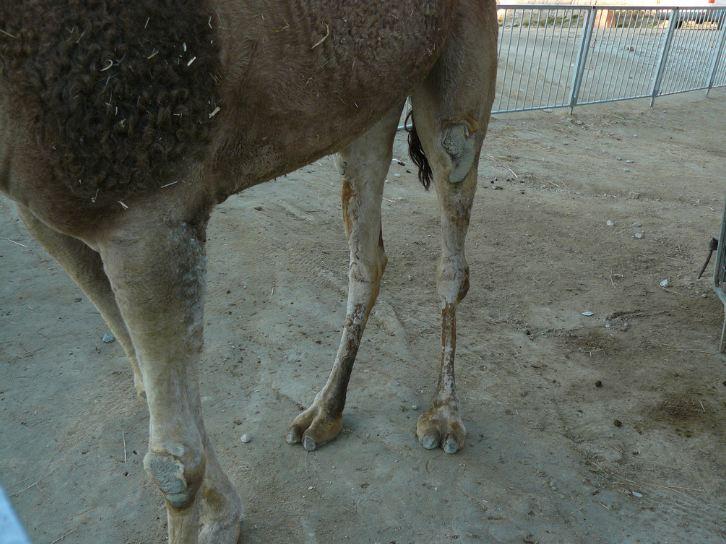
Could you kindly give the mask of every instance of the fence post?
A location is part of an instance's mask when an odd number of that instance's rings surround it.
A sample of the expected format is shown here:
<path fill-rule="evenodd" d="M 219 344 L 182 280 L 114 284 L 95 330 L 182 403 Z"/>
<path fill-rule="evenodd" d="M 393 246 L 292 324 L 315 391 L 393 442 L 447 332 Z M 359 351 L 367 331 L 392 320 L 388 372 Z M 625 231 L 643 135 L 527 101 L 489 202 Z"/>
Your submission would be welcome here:
<path fill-rule="evenodd" d="M 668 29 L 661 45 L 658 55 L 658 59 L 657 70 L 653 82 L 651 92 L 651 99 L 650 106 L 653 107 L 656 97 L 660 92 L 660 87 L 667 62 L 667 60 L 674 32 L 678 24 L 679 12 L 679 8 L 677 7 L 671 10 Z"/>
<path fill-rule="evenodd" d="M 594 5 L 587 13 L 583 29 L 583 34 L 578 53 L 574 75 L 571 87 L 570 100 L 570 113 L 572 113 L 576 104 L 580 89 L 584 72 L 593 30 L 597 8 Z"/>
<path fill-rule="evenodd" d="M 710 73 L 706 95 L 707 97 L 714 83 L 716 75 L 724 49 L 724 46 L 726 42 L 726 9 L 721 14 L 720 24 L 721 22 L 721 28 L 720 32 L 721 34 L 718 45 L 714 53 L 711 66 Z"/>

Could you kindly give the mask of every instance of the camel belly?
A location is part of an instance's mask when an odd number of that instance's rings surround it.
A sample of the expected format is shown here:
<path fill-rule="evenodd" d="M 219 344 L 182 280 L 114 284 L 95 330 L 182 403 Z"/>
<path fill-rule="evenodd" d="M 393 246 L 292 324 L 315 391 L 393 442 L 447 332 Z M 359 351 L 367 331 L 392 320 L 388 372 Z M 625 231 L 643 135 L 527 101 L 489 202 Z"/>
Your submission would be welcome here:
<path fill-rule="evenodd" d="M 379 1 L 360 3 L 330 1 L 274 3 L 258 1 L 234 11 L 232 2 L 223 2 L 219 18 L 223 70 L 227 73 L 221 94 L 221 123 L 211 159 L 215 171 L 229 179 L 228 191 L 232 192 L 289 171 L 343 147 L 393 107 L 401 104 L 413 85 L 422 79 L 435 61 L 447 34 L 453 8 L 450 0 L 433 1 L 409 0 L 387 2 Z M 231 32 L 233 28 L 247 29 L 241 33 Z"/>

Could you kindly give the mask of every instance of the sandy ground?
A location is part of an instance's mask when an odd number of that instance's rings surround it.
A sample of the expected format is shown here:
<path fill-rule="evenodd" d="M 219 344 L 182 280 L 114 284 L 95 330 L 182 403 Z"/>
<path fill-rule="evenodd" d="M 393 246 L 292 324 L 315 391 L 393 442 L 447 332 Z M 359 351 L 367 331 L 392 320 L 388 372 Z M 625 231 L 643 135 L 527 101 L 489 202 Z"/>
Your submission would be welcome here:
<path fill-rule="evenodd" d="M 243 541 L 253 543 L 479 543 L 724 543 L 726 359 L 715 351 L 723 312 L 707 278 L 695 280 L 709 238 L 718 231 L 726 182 L 726 92 L 716 91 L 710 99 L 687 95 L 661 100 L 652 111 L 643 102 L 579 109 L 572 118 L 559 110 L 495 118 L 485 148 L 468 246 L 473 286 L 459 313 L 458 385 L 469 435 L 466 449 L 454 456 L 419 448 L 414 436 L 415 419 L 428 404 L 434 384 L 439 331 L 433 276 L 438 244 L 436 197 L 422 190 L 411 173 L 402 135 L 394 152 L 407 166 L 392 165 L 384 201 L 384 234 L 390 262 L 377 308 L 371 320 L 350 387 L 344 432 L 335 442 L 311 454 L 282 440 L 289 420 L 314 397 L 332 362 L 344 313 L 347 254 L 340 219 L 338 178 L 330 158 L 230 199 L 212 217 L 209 236 L 209 289 L 202 391 L 207 423 L 223 464 L 247 505 Z M 13 207 L 3 199 L 0 211 L 0 478 L 36 544 L 164 543 L 165 519 L 161 496 L 145 478 L 141 462 L 147 439 L 147 408 L 134 396 L 129 369 L 118 344 L 101 343 L 105 327 L 94 309 L 17 221 Z M 253 437 L 249 445 L 239 442 L 242 432 Z"/>

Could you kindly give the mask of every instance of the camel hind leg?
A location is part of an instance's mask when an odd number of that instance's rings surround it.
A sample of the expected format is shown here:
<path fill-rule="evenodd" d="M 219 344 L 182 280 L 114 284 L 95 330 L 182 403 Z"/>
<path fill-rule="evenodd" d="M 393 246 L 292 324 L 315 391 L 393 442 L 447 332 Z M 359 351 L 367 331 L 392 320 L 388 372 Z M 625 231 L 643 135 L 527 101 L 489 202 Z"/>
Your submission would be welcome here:
<path fill-rule="evenodd" d="M 497 22 L 494 1 L 465 0 L 459 4 L 455 27 L 440 58 L 425 81 L 414 90 L 412 100 L 415 129 L 430 167 L 439 204 L 441 223 L 441 253 L 437 274 L 437 288 L 440 304 L 442 327 L 438 384 L 431 408 L 420 417 L 417 424 L 417 435 L 422 446 L 429 449 L 441 446 L 446 453 L 454 453 L 463 447 L 466 432 L 459 413 L 459 403 L 455 388 L 454 363 L 456 344 L 456 309 L 469 289 L 469 269 L 465 254 L 465 241 L 477 179 L 477 170 L 481 147 L 485 136 L 493 101 L 496 72 L 496 52 Z"/>
<path fill-rule="evenodd" d="M 356 356 L 369 315 L 376 301 L 387 260 L 384 250 L 381 223 L 381 203 L 385 178 L 391 162 L 393 141 L 402 107 L 397 107 L 340 153 L 338 163 L 343 176 L 342 201 L 344 225 L 350 251 L 349 277 L 347 311 L 341 339 L 332 370 L 325 385 L 315 398 L 311 406 L 296 417 L 290 426 L 286 439 L 289 444 L 301 442 L 306 450 L 312 450 L 336 437 L 342 428 L 342 414 L 345 403 L 348 383 Z"/>

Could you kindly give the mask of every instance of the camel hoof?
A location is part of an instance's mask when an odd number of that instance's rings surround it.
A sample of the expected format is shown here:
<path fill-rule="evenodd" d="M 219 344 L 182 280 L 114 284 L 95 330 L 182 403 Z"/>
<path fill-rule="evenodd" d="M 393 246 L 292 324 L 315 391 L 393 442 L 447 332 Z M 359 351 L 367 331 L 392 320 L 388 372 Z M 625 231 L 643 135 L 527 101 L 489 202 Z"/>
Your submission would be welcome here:
<path fill-rule="evenodd" d="M 286 436 L 286 440 L 288 444 L 293 444 L 302 442 L 303 448 L 307 451 L 313 451 L 336 437 L 342 429 L 342 414 L 335 417 L 329 415 L 322 402 L 316 400 L 308 409 L 298 415 L 293 421 Z"/>
<path fill-rule="evenodd" d="M 466 432 L 465 428 L 458 414 L 458 403 L 452 402 L 433 407 L 419 417 L 417 424 L 417 434 L 420 444 L 426 449 L 433 449 L 440 447 L 448 454 L 454 454 L 464 447 Z"/>

